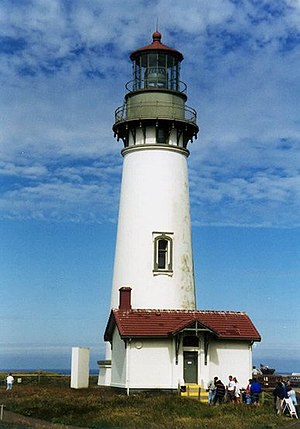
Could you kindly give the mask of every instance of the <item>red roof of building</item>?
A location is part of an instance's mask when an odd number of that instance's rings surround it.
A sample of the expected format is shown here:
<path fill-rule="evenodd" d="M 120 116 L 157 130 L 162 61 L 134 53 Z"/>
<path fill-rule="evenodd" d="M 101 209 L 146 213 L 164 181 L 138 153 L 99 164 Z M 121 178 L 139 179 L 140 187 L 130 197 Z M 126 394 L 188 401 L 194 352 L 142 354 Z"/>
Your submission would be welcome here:
<path fill-rule="evenodd" d="M 198 310 L 192 311 L 186 310 L 168 310 L 134 309 L 128 310 L 114 309 L 111 313 L 104 336 L 105 341 L 111 341 L 114 328 L 116 325 L 122 338 L 130 338 L 137 337 L 141 338 L 152 337 L 152 338 L 172 336 L 186 328 L 195 324 L 196 320 L 204 330 L 205 329 L 218 339 L 231 339 L 257 341 L 261 340 L 260 335 L 247 314 L 243 312 L 217 311 L 204 311 Z"/>
<path fill-rule="evenodd" d="M 179 61 L 183 61 L 183 56 L 180 52 L 161 43 L 161 33 L 157 31 L 155 31 L 152 36 L 153 40 L 152 43 L 146 46 L 132 52 L 130 56 L 131 60 L 134 60 L 138 54 L 139 55 L 145 52 L 154 50 L 157 51 L 169 52 L 177 57 Z"/>

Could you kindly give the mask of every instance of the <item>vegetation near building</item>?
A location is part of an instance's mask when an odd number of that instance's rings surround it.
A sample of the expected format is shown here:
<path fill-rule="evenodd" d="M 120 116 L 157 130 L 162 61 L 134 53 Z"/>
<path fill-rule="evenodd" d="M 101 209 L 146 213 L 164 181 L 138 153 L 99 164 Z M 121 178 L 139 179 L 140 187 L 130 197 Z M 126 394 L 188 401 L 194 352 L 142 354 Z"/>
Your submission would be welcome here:
<path fill-rule="evenodd" d="M 11 393 L 7 394 L 4 389 L 0 391 L 0 403 L 5 404 L 4 418 L 7 410 L 13 411 L 31 417 L 42 419 L 54 423 L 66 424 L 91 428 L 166 429 L 176 428 L 181 429 L 213 429 L 221 427 L 235 429 L 272 429 L 281 428 L 288 424 L 289 420 L 284 416 L 277 416 L 274 411 L 272 395 L 267 394 L 263 405 L 259 407 L 249 406 L 242 404 L 226 404 L 218 406 L 210 406 L 189 398 L 185 398 L 172 394 L 157 394 L 141 393 L 128 396 L 108 388 L 98 387 L 88 389 L 74 390 L 66 387 L 23 386 L 17 385 Z M 23 417 L 23 428 L 26 421 Z"/>

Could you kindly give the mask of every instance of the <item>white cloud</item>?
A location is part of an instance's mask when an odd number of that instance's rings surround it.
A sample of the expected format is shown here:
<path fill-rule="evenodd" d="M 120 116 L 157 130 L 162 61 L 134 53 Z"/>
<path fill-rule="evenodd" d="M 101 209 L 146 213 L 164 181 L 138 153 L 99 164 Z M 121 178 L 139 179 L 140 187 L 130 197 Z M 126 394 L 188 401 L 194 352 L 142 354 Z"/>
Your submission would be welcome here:
<path fill-rule="evenodd" d="M 23 167 L 11 165 L 2 173 L 14 177 L 18 175 L 20 181 L 24 180 L 22 186 L 14 185 L 3 194 L 0 200 L 0 210 L 3 218 L 24 218 L 62 220 L 93 222 L 115 221 L 117 212 L 119 192 L 119 182 L 116 178 L 116 171 L 120 171 L 120 166 L 113 163 L 105 165 L 98 163 L 85 165 L 81 163 L 76 167 L 49 166 L 49 170 L 41 166 L 31 167 Z"/>

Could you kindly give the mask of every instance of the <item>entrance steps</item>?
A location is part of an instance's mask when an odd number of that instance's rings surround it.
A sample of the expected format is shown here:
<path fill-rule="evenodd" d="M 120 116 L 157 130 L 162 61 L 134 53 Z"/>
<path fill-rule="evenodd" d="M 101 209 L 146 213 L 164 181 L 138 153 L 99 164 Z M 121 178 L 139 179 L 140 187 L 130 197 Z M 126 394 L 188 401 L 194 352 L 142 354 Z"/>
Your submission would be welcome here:
<path fill-rule="evenodd" d="M 204 403 L 208 403 L 208 391 L 204 388 L 199 385 L 195 384 L 188 384 L 184 387 L 186 387 L 185 391 L 181 391 L 181 396 L 185 397 L 189 397 L 193 399 L 199 400 L 199 401 Z"/>

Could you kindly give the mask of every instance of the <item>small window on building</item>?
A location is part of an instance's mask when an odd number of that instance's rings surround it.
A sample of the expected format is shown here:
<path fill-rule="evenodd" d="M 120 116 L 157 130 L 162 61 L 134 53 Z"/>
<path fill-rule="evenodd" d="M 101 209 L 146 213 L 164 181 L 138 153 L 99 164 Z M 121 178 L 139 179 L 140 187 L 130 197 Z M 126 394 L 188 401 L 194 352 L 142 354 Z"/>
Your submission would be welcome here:
<path fill-rule="evenodd" d="M 153 233 L 154 251 L 154 265 L 153 270 L 154 274 L 164 273 L 167 274 L 172 274 L 173 270 L 173 244 L 172 233 Z"/>
<path fill-rule="evenodd" d="M 199 347 L 199 338 L 196 336 L 192 335 L 188 335 L 183 338 L 183 346 L 186 347 Z"/>

